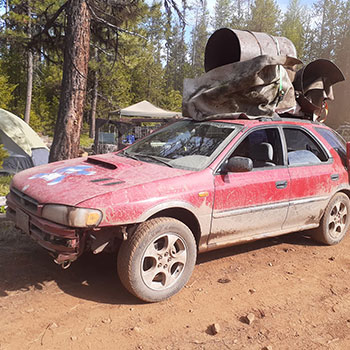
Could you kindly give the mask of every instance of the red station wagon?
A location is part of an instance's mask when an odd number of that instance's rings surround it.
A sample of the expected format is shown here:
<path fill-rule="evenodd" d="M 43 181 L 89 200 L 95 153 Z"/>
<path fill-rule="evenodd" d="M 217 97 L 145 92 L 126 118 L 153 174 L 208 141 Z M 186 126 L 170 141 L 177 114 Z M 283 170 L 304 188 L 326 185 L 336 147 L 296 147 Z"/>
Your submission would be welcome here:
<path fill-rule="evenodd" d="M 187 282 L 195 265 L 197 253 L 263 238 L 309 229 L 310 235 L 318 241 L 331 245 L 341 241 L 349 227 L 350 195 L 347 148 L 343 139 L 332 130 L 319 122 L 277 118 L 272 119 L 262 118 L 258 119 L 216 120 L 201 122 L 182 120 L 160 129 L 120 152 L 63 161 L 29 169 L 16 175 L 13 179 L 7 200 L 8 206 L 7 214 L 17 226 L 50 252 L 56 262 L 66 268 L 85 251 L 92 251 L 96 254 L 105 250 L 118 251 L 118 272 L 122 283 L 133 294 L 144 301 L 153 302 L 163 300 L 177 293 Z"/>

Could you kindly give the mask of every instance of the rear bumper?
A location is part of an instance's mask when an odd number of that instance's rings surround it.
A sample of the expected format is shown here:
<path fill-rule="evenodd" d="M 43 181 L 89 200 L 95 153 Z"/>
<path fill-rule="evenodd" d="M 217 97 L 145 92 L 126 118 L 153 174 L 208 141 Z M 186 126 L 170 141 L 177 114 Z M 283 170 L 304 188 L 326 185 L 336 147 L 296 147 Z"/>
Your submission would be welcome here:
<path fill-rule="evenodd" d="M 60 264 L 69 261 L 75 261 L 84 251 L 86 239 L 86 233 L 83 231 L 57 224 L 41 218 L 37 217 L 27 210 L 25 210 L 16 204 L 9 195 L 7 198 L 8 209 L 7 207 L 6 217 L 15 223 L 15 226 L 28 235 L 35 241 L 49 252 L 54 258 L 56 262 Z M 25 220 L 25 225 L 23 222 Z"/>

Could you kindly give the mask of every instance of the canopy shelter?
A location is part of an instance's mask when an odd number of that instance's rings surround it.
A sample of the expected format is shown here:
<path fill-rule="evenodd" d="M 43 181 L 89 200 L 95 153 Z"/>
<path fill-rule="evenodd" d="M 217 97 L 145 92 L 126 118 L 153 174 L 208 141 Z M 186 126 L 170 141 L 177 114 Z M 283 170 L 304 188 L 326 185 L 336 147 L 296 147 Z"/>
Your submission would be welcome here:
<path fill-rule="evenodd" d="M 149 102 L 144 100 L 128 107 L 109 112 L 108 119 L 96 119 L 96 126 L 94 146 L 94 151 L 97 153 L 102 153 L 124 148 L 128 144 L 133 142 L 137 139 L 145 136 L 157 128 L 166 123 L 172 122 L 182 117 L 181 112 L 168 111 L 155 106 Z M 109 126 L 113 126 L 115 131 L 113 132 L 110 130 L 103 132 L 103 127 L 109 129 Z"/>
<path fill-rule="evenodd" d="M 49 151 L 45 144 L 32 128 L 19 117 L 5 110 L 0 109 L 0 143 L 4 145 L 4 147 L 9 154 L 9 157 L 4 160 L 3 167 L 0 172 L 13 173 L 35 166 L 48 163 Z"/>
<path fill-rule="evenodd" d="M 121 116 L 132 117 L 136 117 L 157 118 L 164 119 L 177 117 L 181 117 L 181 113 L 172 111 L 165 110 L 155 106 L 151 103 L 145 100 L 140 102 L 122 109 L 115 111 L 110 112 L 110 115 L 115 115 L 117 114 Z"/>

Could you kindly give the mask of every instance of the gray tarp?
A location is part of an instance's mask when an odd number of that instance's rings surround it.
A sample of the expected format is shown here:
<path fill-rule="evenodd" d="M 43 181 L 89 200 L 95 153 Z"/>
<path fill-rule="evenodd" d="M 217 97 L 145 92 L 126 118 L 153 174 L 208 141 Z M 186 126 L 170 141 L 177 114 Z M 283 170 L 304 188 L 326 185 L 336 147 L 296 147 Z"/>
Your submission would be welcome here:
<path fill-rule="evenodd" d="M 5 158 L 2 165 L 2 170 L 0 167 L 0 173 L 13 174 L 15 174 L 23 170 L 30 168 L 34 166 L 31 158 L 27 155 L 26 156 L 20 155 L 12 155 L 6 158 Z"/>
<path fill-rule="evenodd" d="M 298 59 L 284 55 L 276 56 L 261 55 L 250 60 L 229 64 L 213 69 L 196 79 L 185 79 L 184 83 L 183 102 L 183 115 L 199 121 L 214 118 L 233 118 L 233 114 L 239 112 L 243 112 L 251 117 L 273 116 L 278 105 L 278 110 L 285 110 L 294 107 L 296 104 L 292 82 L 294 77 L 294 66 L 302 62 Z"/>

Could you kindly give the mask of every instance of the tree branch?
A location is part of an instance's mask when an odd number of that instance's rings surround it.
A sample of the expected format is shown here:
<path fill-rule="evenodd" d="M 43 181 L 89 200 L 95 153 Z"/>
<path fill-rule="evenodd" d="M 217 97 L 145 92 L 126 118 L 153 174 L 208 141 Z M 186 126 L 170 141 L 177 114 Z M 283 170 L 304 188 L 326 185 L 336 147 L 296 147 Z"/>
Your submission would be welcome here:
<path fill-rule="evenodd" d="M 106 25 L 107 26 L 117 31 L 125 33 L 131 35 L 139 37 L 145 40 L 147 40 L 147 38 L 137 33 L 128 31 L 117 26 L 98 16 L 97 15 L 96 13 L 90 5 L 88 1 L 87 3 L 88 7 L 91 13 L 95 20 Z"/>
<path fill-rule="evenodd" d="M 97 49 L 101 52 L 107 56 L 112 57 L 116 56 L 114 55 L 116 54 L 112 54 L 108 52 L 99 46 L 94 44 L 91 44 L 92 47 Z"/>
<path fill-rule="evenodd" d="M 48 33 L 49 30 L 53 25 L 56 20 L 66 7 L 68 2 L 68 1 L 62 5 L 45 25 L 42 31 L 41 31 L 33 36 L 32 40 L 26 45 L 30 46 L 34 46 L 43 34 Z"/>

